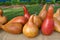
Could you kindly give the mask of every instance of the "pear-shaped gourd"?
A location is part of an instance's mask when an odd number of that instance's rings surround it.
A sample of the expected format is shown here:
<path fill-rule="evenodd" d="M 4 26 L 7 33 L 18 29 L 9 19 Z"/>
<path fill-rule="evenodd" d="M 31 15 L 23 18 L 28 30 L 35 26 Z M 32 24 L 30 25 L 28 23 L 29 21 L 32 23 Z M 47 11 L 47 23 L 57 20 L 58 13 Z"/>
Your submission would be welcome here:
<path fill-rule="evenodd" d="M 43 34 L 45 35 L 49 35 L 53 33 L 54 29 L 54 25 L 53 16 L 54 10 L 52 5 L 50 5 L 48 9 L 48 12 L 45 20 L 43 21 L 41 29 Z"/>
<path fill-rule="evenodd" d="M 59 21 L 60 19 L 60 9 L 59 7 L 54 15 L 54 17 L 58 19 Z"/>
<path fill-rule="evenodd" d="M 57 10 L 57 11 L 54 15 L 54 23 L 55 31 L 60 32 L 60 8 L 58 9 Z"/>
<path fill-rule="evenodd" d="M 3 11 L 4 10 L 0 9 L 0 24 L 3 24 L 7 22 L 7 18 L 4 16 L 3 15 Z"/>
<path fill-rule="evenodd" d="M 27 23 L 24 25 L 23 30 L 23 34 L 27 37 L 31 38 L 37 36 L 38 34 L 38 27 L 33 23 L 33 19 L 34 15 L 31 15 Z"/>
<path fill-rule="evenodd" d="M 46 11 L 47 4 L 45 4 L 39 14 L 39 16 L 43 21 L 45 19 L 47 14 L 47 9 Z"/>
<path fill-rule="evenodd" d="M 3 30 L 9 33 L 16 34 L 18 34 L 22 32 L 22 24 L 18 23 L 8 23 L 10 24 L 6 24 L 1 27 Z"/>

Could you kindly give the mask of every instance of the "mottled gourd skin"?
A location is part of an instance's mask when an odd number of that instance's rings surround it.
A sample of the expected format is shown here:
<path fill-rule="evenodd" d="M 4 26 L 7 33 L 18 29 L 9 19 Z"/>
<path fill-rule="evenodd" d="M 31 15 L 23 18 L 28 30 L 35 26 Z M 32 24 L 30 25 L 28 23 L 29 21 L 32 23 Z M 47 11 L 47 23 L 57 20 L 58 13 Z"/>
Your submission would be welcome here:
<path fill-rule="evenodd" d="M 7 22 L 7 18 L 4 16 L 2 17 L 0 17 L 0 22 L 1 24 L 5 24 Z"/>
<path fill-rule="evenodd" d="M 7 24 L 15 22 L 21 23 L 23 26 L 27 21 L 27 19 L 23 16 L 18 16 L 14 18 L 7 23 Z"/>
<path fill-rule="evenodd" d="M 3 30 L 9 33 L 14 34 L 18 34 L 22 32 L 22 24 L 18 23 L 12 23 L 4 25 L 2 27 Z"/>
<path fill-rule="evenodd" d="M 54 29 L 54 25 L 53 16 L 54 10 L 52 5 L 50 5 L 48 9 L 48 12 L 45 20 L 43 21 L 41 29 L 43 34 L 46 35 L 51 35 L 53 33 Z"/>
<path fill-rule="evenodd" d="M 55 31 L 60 32 L 60 9 L 59 7 L 54 15 L 54 23 Z"/>
<path fill-rule="evenodd" d="M 34 17 L 33 23 L 34 21 L 34 25 L 35 23 L 39 29 L 40 28 L 42 23 L 42 21 L 40 17 L 36 15 Z"/>
<path fill-rule="evenodd" d="M 23 34 L 27 37 L 32 38 L 37 36 L 38 34 L 38 28 L 33 22 L 33 18 L 34 16 L 32 14 L 31 16 L 26 24 L 24 25 L 23 30 Z"/>
<path fill-rule="evenodd" d="M 29 25 L 26 24 L 23 28 L 23 34 L 28 37 L 30 38 L 34 37 L 38 35 L 38 29 L 36 25 L 32 24 L 27 24 Z"/>

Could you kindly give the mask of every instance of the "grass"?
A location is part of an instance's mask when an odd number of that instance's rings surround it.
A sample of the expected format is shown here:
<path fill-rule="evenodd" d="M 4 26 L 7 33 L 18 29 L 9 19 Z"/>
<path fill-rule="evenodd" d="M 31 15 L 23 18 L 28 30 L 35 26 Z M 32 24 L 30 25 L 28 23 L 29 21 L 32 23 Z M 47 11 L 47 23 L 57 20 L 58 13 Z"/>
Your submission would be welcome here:
<path fill-rule="evenodd" d="M 23 8 L 21 7 L 17 8 L 3 8 L 4 14 L 8 19 L 9 20 L 10 20 L 15 17 L 18 16 L 25 14 L 24 13 Z M 39 13 L 42 8 L 41 6 L 37 5 L 28 5 L 26 6 L 30 14 L 39 14 Z M 59 7 L 60 9 L 60 6 L 55 6 L 54 9 L 54 13 Z"/>

